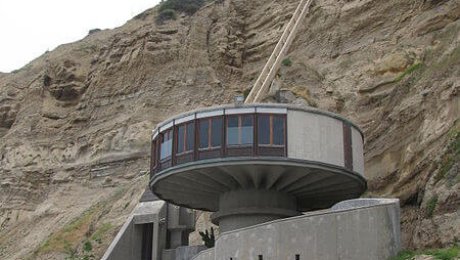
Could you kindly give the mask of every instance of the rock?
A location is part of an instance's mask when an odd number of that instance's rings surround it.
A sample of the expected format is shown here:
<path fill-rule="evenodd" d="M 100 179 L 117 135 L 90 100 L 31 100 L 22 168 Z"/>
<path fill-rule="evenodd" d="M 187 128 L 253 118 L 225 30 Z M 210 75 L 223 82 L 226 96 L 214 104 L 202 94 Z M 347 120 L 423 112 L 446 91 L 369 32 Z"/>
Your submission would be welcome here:
<path fill-rule="evenodd" d="M 282 103 L 291 103 L 298 98 L 289 90 L 285 89 L 280 89 L 275 95 L 277 102 Z"/>
<path fill-rule="evenodd" d="M 400 53 L 393 53 L 383 57 L 383 58 L 377 61 L 376 62 L 375 67 L 374 69 L 377 74 L 384 74 L 388 72 L 395 73 L 401 72 L 411 64 L 411 60 L 409 58 L 407 54 L 399 52 Z"/>
<path fill-rule="evenodd" d="M 112 178 L 108 177 L 105 177 L 103 184 L 111 184 L 112 182 Z"/>
<path fill-rule="evenodd" d="M 16 119 L 17 114 L 19 110 L 19 104 L 15 104 L 17 105 L 7 105 L 1 106 L 0 104 L 0 128 L 9 128 L 12 126 Z"/>
<path fill-rule="evenodd" d="M 67 183 L 72 181 L 72 177 L 70 176 L 69 172 L 64 171 L 60 171 L 53 175 L 52 179 L 52 183 L 54 184 Z"/>

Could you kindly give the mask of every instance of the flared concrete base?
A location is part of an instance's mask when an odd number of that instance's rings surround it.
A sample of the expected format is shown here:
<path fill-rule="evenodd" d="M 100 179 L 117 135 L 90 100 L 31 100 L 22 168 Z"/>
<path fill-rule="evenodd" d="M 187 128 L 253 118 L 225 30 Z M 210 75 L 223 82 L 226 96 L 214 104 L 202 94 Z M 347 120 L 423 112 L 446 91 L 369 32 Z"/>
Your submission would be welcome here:
<path fill-rule="evenodd" d="M 244 190 L 238 190 L 226 192 L 219 197 L 219 211 L 212 215 L 212 219 L 213 223 L 219 225 L 220 231 L 223 232 L 254 225 L 282 218 L 295 216 L 300 214 L 297 210 L 297 202 L 295 196 L 274 190 L 260 189 L 248 189 Z"/>
<path fill-rule="evenodd" d="M 283 158 L 253 158 L 233 157 L 206 160 L 175 166 L 165 170 L 151 178 L 150 186 L 154 194 L 164 200 L 180 206 L 214 212 L 219 211 L 219 199 L 222 194 L 234 190 L 242 190 L 257 189 L 274 190 L 295 196 L 297 200 L 297 210 L 302 212 L 328 208 L 340 201 L 358 197 L 366 190 L 366 180 L 358 174 L 343 168 L 321 163 Z"/>

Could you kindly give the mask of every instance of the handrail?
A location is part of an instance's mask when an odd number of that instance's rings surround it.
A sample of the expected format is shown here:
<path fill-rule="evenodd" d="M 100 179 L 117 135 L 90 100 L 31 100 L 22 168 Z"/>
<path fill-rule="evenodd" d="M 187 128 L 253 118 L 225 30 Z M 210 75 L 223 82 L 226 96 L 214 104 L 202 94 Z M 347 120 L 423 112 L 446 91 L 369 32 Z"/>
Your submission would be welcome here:
<path fill-rule="evenodd" d="M 245 100 L 245 103 L 254 103 L 260 101 L 263 93 L 265 93 L 267 88 L 272 81 L 274 77 L 280 66 L 281 62 L 290 46 L 296 34 L 297 29 L 300 23 L 308 10 L 312 0 L 301 0 L 289 22 L 286 27 L 281 37 L 268 60 L 250 92 Z"/>

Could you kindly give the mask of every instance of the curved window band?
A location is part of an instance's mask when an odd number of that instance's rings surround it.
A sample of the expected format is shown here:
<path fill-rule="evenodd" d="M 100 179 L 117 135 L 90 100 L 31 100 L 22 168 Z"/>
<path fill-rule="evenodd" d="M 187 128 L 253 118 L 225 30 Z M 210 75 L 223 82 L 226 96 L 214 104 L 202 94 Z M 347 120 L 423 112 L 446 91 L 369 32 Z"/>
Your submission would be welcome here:
<path fill-rule="evenodd" d="M 151 164 L 153 173 L 159 172 L 172 166 L 192 161 L 223 157 L 246 156 L 271 156 L 286 157 L 286 115 L 282 114 L 243 114 L 241 115 L 228 115 L 197 119 L 176 126 L 163 132 L 153 141 L 154 145 L 152 149 L 151 160 L 155 160 Z M 159 155 L 153 151 L 158 151 Z"/>

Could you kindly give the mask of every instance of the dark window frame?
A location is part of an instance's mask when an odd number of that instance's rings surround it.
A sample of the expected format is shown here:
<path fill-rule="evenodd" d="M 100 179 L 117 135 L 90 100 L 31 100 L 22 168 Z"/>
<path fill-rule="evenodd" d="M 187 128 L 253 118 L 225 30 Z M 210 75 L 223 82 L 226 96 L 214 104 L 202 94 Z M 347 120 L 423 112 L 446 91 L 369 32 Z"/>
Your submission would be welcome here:
<path fill-rule="evenodd" d="M 195 137 L 196 135 L 196 129 L 195 120 L 191 120 L 191 121 L 184 122 L 175 126 L 174 129 L 175 131 L 174 138 L 176 141 L 174 146 L 175 148 L 175 155 L 178 156 L 186 154 L 193 153 L 195 149 L 196 145 Z M 188 125 L 192 125 L 193 127 L 193 134 L 191 137 L 193 140 L 192 148 L 190 150 L 186 150 L 187 148 L 187 143 L 188 139 L 187 137 Z M 183 151 L 179 152 L 179 127 L 181 127 L 184 126 L 184 136 Z"/>
<path fill-rule="evenodd" d="M 225 144 L 227 149 L 238 148 L 242 148 L 253 147 L 255 144 L 254 140 L 256 139 L 256 135 L 255 131 L 256 127 L 256 114 L 254 113 L 245 113 L 243 114 L 234 114 L 226 115 L 225 118 Z M 230 117 L 237 117 L 238 119 L 238 144 L 228 144 L 229 139 L 228 138 L 228 122 Z M 243 135 L 242 132 L 243 122 L 242 117 L 246 117 L 245 116 L 251 117 L 252 121 L 253 134 L 252 135 L 252 142 L 250 143 L 246 143 L 242 144 L 242 139 Z"/>
<path fill-rule="evenodd" d="M 157 173 L 156 172 L 158 165 L 158 138 L 155 138 L 155 139 L 151 141 L 151 150 L 150 159 L 151 157 L 150 165 L 151 175 L 155 173 Z"/>
<path fill-rule="evenodd" d="M 244 153 L 240 156 L 264 156 L 287 157 L 288 136 L 287 121 L 287 114 L 269 113 L 242 113 L 240 114 L 226 114 L 200 118 L 196 118 L 173 126 L 158 134 L 152 142 L 151 151 L 151 172 L 154 174 L 168 168 L 183 163 L 178 163 L 180 158 L 186 155 L 192 154 L 191 161 L 198 161 L 207 159 L 200 159 L 201 152 L 205 152 L 220 151 L 212 158 L 221 158 L 237 156 L 239 152 Z M 179 140 L 178 136 L 180 127 L 185 125 L 184 138 L 184 145 L 187 146 L 187 133 L 189 124 L 193 126 L 194 135 L 190 136 L 193 140 L 193 148 L 177 154 Z M 269 116 L 270 144 L 259 144 L 259 120 L 260 116 Z M 228 145 L 228 122 L 231 117 L 238 117 L 238 140 L 239 144 Z M 284 145 L 274 144 L 275 139 L 274 126 L 275 117 L 279 117 L 283 119 Z M 252 121 L 252 142 L 248 143 L 242 144 L 243 138 L 242 134 L 243 120 L 244 117 L 250 117 Z M 212 146 L 212 134 L 213 130 L 212 125 L 215 119 L 220 119 L 222 123 L 221 128 L 221 141 L 220 146 Z M 200 148 L 200 123 L 205 120 L 208 122 L 208 147 Z M 161 160 L 161 152 L 164 141 L 172 139 L 170 155 Z"/>
<path fill-rule="evenodd" d="M 213 150 L 217 149 L 221 149 L 223 145 L 224 145 L 222 141 L 222 137 L 225 133 L 224 128 L 224 116 L 220 115 L 219 116 L 215 116 L 202 118 L 197 119 L 198 123 L 198 129 L 197 133 L 198 143 L 197 149 L 198 147 L 198 152 L 203 151 Z M 221 124 L 221 141 L 219 146 L 212 146 L 212 121 L 217 119 L 219 119 L 222 121 Z M 208 146 L 202 148 L 200 143 L 201 139 L 201 122 L 204 121 L 208 121 Z"/>
<path fill-rule="evenodd" d="M 285 114 L 277 114 L 263 113 L 259 113 L 257 117 L 257 128 L 259 125 L 259 121 L 260 115 L 267 116 L 269 117 L 269 132 L 270 130 L 269 137 L 269 142 L 270 143 L 266 144 L 259 143 L 259 140 L 257 140 L 257 146 L 264 147 L 276 147 L 280 148 L 286 146 L 286 135 L 287 137 L 286 121 L 287 119 Z M 275 144 L 274 141 L 275 140 L 274 136 L 274 118 L 277 117 L 282 118 L 283 122 L 283 144 Z M 259 134 L 257 131 L 257 135 L 259 138 Z"/>
<path fill-rule="evenodd" d="M 174 131 L 173 127 L 167 129 L 161 133 L 160 134 L 160 147 L 159 162 L 161 163 L 169 160 L 172 159 L 174 152 Z M 171 138 L 166 140 L 172 140 L 171 147 L 171 151 L 170 155 L 164 158 L 161 158 L 161 148 L 164 142 L 165 134 L 168 133 L 168 137 L 170 137 Z"/>

